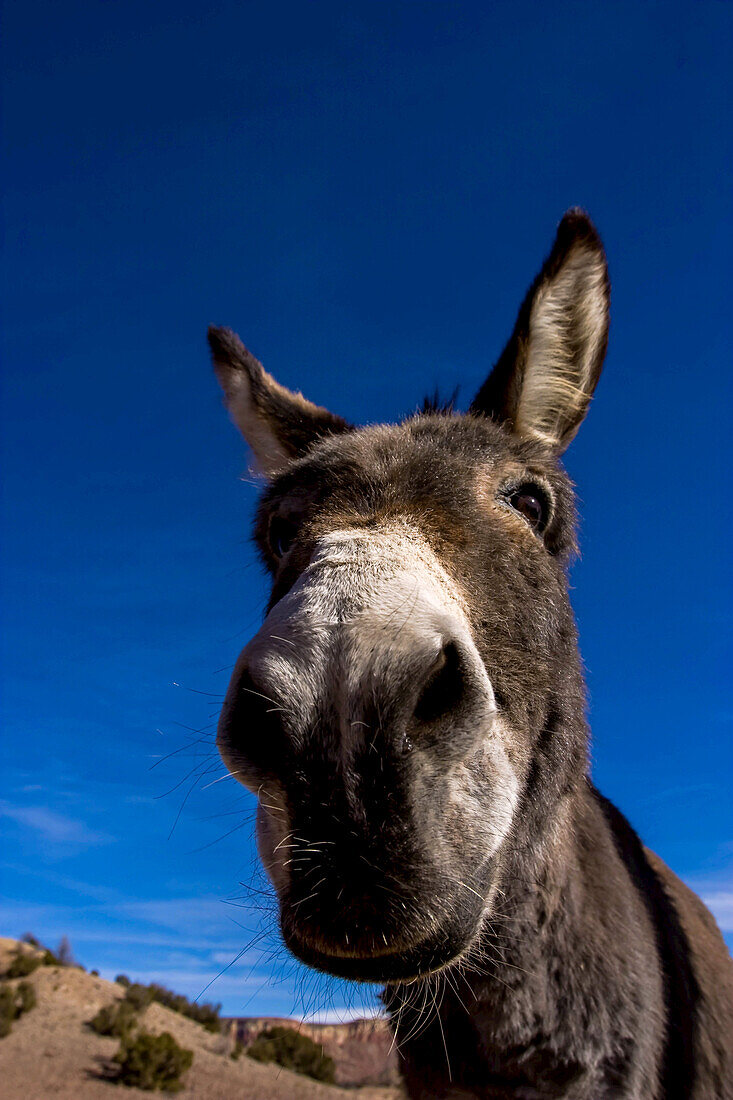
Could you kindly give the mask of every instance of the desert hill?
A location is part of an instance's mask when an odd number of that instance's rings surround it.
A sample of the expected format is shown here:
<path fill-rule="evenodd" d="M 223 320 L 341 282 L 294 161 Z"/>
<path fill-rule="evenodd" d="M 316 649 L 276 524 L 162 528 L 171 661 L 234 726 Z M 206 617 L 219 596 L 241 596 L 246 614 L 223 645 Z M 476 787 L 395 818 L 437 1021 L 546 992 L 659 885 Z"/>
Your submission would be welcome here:
<path fill-rule="evenodd" d="M 86 1025 L 99 1009 L 124 998 L 124 987 L 72 967 L 42 966 L 27 977 L 36 992 L 37 1004 L 13 1023 L 11 1033 L 0 1040 L 0 1092 L 4 1100 L 120 1100 L 151 1095 L 136 1088 L 124 1088 L 105 1080 L 105 1069 L 119 1045 L 117 1039 L 97 1035 Z M 178 1097 L 194 1100 L 340 1100 L 395 1100 L 403 1094 L 396 1087 L 343 1088 L 319 1083 L 276 1066 L 257 1063 L 244 1055 L 235 1062 L 231 1057 L 235 1028 L 224 1026 L 221 1034 L 212 1033 L 199 1024 L 155 1002 L 142 1013 L 140 1023 L 151 1033 L 169 1032 L 178 1043 L 194 1052 L 193 1064 L 184 1077 L 184 1086 Z M 34 950 L 15 940 L 0 938 L 0 969 L 3 973 L 16 950 Z"/>

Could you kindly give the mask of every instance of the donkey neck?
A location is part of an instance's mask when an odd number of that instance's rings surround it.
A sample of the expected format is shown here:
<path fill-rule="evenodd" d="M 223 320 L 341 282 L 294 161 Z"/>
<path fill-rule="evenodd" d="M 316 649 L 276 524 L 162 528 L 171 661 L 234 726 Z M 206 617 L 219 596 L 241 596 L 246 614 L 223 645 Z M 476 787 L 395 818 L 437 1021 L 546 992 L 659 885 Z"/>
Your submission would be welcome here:
<path fill-rule="evenodd" d="M 396 1028 L 409 1089 L 412 1069 L 424 1076 L 426 1062 L 433 1080 L 447 1091 L 437 1095 L 471 1095 L 536 1100 L 561 1096 L 597 1099 L 608 1084 L 642 1072 L 625 1061 L 638 1039 L 640 1011 L 647 1011 L 657 989 L 651 948 L 647 959 L 628 951 L 628 944 L 640 935 L 653 945 L 654 935 L 644 903 L 624 870 L 589 781 L 582 780 L 572 795 L 564 799 L 540 843 L 530 850 L 520 847 L 507 853 L 492 909 L 470 954 L 447 974 L 429 978 L 438 1007 L 423 1031 L 410 1039 L 411 1013 L 403 1008 L 400 1022 L 399 998 L 387 998 Z M 408 1005 L 422 1003 L 415 992 L 407 993 Z M 654 1094 L 652 1077 L 642 1083 Z"/>

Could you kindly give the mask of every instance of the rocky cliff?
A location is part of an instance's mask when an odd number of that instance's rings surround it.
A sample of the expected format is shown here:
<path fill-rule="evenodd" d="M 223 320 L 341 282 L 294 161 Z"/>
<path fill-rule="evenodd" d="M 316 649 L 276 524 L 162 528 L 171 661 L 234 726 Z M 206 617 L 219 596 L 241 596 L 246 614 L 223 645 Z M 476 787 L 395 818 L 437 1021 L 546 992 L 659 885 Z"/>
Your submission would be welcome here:
<path fill-rule="evenodd" d="M 356 1020 L 341 1024 L 314 1024 L 286 1018 L 236 1017 L 226 1019 L 232 1038 L 247 1046 L 253 1042 L 263 1030 L 275 1026 L 290 1027 L 318 1043 L 335 1062 L 337 1083 L 350 1086 L 363 1085 L 389 1085 L 397 1083 L 399 1077 L 396 1053 L 387 1021 L 381 1018 Z"/>

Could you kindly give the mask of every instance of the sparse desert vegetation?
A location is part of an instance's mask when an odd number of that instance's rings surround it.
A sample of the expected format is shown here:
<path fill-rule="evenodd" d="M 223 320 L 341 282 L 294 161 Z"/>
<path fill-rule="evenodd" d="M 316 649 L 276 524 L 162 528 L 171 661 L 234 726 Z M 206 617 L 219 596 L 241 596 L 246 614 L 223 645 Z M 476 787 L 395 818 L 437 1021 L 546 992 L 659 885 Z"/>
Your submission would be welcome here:
<path fill-rule="evenodd" d="M 134 1027 L 137 1017 L 137 1011 L 131 1004 L 124 1000 L 102 1007 L 89 1022 L 89 1026 L 97 1035 L 121 1038 L 128 1034 Z"/>
<path fill-rule="evenodd" d="M 12 1029 L 13 1022 L 36 1005 L 35 991 L 30 983 L 23 980 L 16 985 L 4 984 L 0 988 L 0 1038 L 6 1037 Z"/>
<path fill-rule="evenodd" d="M 8 963 L 2 975 L 4 979 L 12 979 L 28 977 L 40 966 L 56 966 L 67 965 L 60 961 L 57 955 L 41 944 L 32 935 L 27 935 L 24 940 L 19 942 Z"/>
<path fill-rule="evenodd" d="M 155 1001 L 155 987 L 137 983 L 122 982 L 125 992 L 123 999 L 101 1007 L 88 1025 L 98 1035 L 120 1039 L 120 1045 L 112 1060 L 109 1076 L 119 1083 L 140 1089 L 179 1092 L 183 1086 L 182 1075 L 193 1063 L 193 1052 L 180 1046 L 168 1031 L 156 1035 L 139 1026 L 140 1015 Z"/>
<path fill-rule="evenodd" d="M 217 1021 L 217 1031 L 156 999 L 160 987 L 125 981 L 114 983 L 88 973 L 77 966 L 43 965 L 45 948 L 40 944 L 0 938 L 0 974 L 5 975 L 18 955 L 30 954 L 42 961 L 26 977 L 0 980 L 1 1002 L 10 1006 L 10 1030 L 0 1041 L 0 1081 L 3 1100 L 104 1100 L 145 1094 L 143 1090 L 177 1093 L 182 1100 L 293 1100 L 396 1100 L 403 1095 L 397 1088 L 376 1086 L 344 1089 L 294 1072 L 275 1061 L 268 1063 L 245 1057 L 246 1043 L 238 1043 L 233 1021 Z M 165 999 L 178 1006 L 192 1003 L 165 990 Z"/>
<path fill-rule="evenodd" d="M 18 1018 L 32 1009 L 36 1003 L 36 993 L 32 984 L 26 980 L 34 971 L 44 963 L 45 953 L 37 940 L 32 943 L 19 942 L 0 974 L 0 1038 L 5 1038 L 10 1034 L 13 1024 Z"/>
<path fill-rule="evenodd" d="M 4 975 L 5 979 L 14 979 L 28 976 L 36 969 L 42 965 L 42 957 L 31 954 L 18 951 L 12 959 Z"/>
<path fill-rule="evenodd" d="M 221 1025 L 220 1016 L 221 1005 L 207 1003 L 199 1004 L 156 983 L 145 984 L 131 982 L 126 975 L 121 974 L 116 977 L 115 981 L 126 988 L 125 999 L 140 1011 L 154 1001 L 197 1022 L 213 1033 L 218 1033 Z"/>
<path fill-rule="evenodd" d="M 307 1036 L 301 1034 L 293 1028 L 274 1026 L 262 1032 L 247 1050 L 247 1055 L 254 1060 L 266 1063 L 274 1063 L 328 1084 L 333 1084 L 335 1080 L 335 1064 L 332 1058 L 325 1054 L 322 1047 Z"/>
<path fill-rule="evenodd" d="M 192 1066 L 193 1052 L 180 1046 L 170 1033 L 153 1034 L 143 1029 L 135 1033 L 126 1035 L 122 1038 L 119 1049 L 113 1058 L 119 1067 L 115 1080 L 122 1084 L 147 1090 L 157 1090 L 169 1092 L 178 1092 L 183 1088 L 182 1075 Z"/>

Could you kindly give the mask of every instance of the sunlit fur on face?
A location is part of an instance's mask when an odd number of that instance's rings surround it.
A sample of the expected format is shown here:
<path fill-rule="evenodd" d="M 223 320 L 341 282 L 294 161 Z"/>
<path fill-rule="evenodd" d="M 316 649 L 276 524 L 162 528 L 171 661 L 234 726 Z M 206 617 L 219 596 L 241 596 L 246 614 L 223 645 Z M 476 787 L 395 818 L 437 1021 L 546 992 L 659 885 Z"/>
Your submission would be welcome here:
<path fill-rule="evenodd" d="M 284 940 L 302 960 L 338 975 L 371 980 L 403 980 L 441 968 L 466 953 L 478 937 L 513 851 L 542 841 L 538 807 L 555 804 L 585 765 L 583 722 L 564 721 L 562 738 L 553 734 L 572 709 L 582 715 L 582 690 L 564 568 L 573 547 L 573 507 L 570 486 L 549 449 L 539 442 L 522 442 L 486 418 L 428 414 L 394 427 L 368 428 L 324 439 L 271 483 L 260 506 L 256 537 L 274 579 L 268 617 L 237 662 L 220 723 L 219 745 L 228 767 L 260 797 L 258 838 L 261 856 L 278 893 Z M 523 483 L 539 487 L 548 515 L 541 533 L 511 506 L 512 492 Z M 289 544 L 278 560 L 272 543 L 273 517 L 289 531 Z"/>
<path fill-rule="evenodd" d="M 621 813 L 597 791 L 589 776 L 583 683 L 565 572 L 574 544 L 573 491 L 558 462 L 585 417 L 600 378 L 608 336 L 609 282 L 603 244 L 585 212 L 570 209 L 561 220 L 549 254 L 523 300 L 510 338 L 463 417 L 429 406 L 400 425 L 361 429 L 277 383 L 230 329 L 210 329 L 211 356 L 230 412 L 268 483 L 258 515 L 257 540 L 274 582 L 266 621 L 239 657 L 220 720 L 219 746 L 231 771 L 257 795 L 259 849 L 278 896 L 282 934 L 293 953 L 316 968 L 349 978 L 382 982 L 408 1093 L 413 1098 L 448 1097 L 706 1098 L 722 1096 L 733 1072 L 727 1053 L 733 1017 L 733 974 L 722 938 L 701 902 L 643 845 Z"/>

